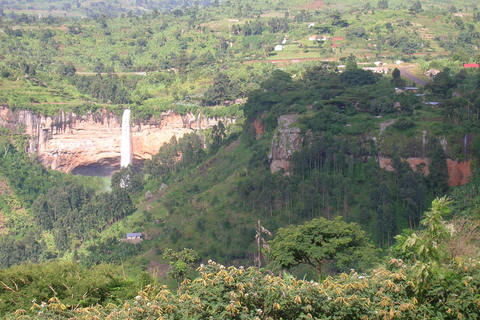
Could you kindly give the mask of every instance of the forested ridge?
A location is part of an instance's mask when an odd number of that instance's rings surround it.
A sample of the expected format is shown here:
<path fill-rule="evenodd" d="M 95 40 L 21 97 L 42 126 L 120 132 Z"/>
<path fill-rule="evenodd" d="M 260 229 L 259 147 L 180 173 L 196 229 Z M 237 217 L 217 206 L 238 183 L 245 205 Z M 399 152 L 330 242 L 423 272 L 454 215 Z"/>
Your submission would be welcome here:
<path fill-rule="evenodd" d="M 120 318 L 206 318 L 271 319 L 477 318 L 478 300 L 479 181 L 475 171 L 479 158 L 480 73 L 478 67 L 464 67 L 463 63 L 478 64 L 480 15 L 475 4 L 439 4 L 428 7 L 422 0 L 407 4 L 383 0 L 376 3 L 323 3 L 321 10 L 308 4 L 278 2 L 274 8 L 264 1 L 167 4 L 164 8 L 154 1 L 136 1 L 137 10 L 122 8 L 124 2 L 90 4 L 90 9 L 61 1 L 57 4 L 72 16 L 63 16 L 50 7 L 48 17 L 29 14 L 45 4 L 38 0 L 31 10 L 5 1 L 0 8 L 0 102 L 4 126 L 0 131 L 0 314 L 8 318 Z M 127 166 L 108 179 L 74 176 L 46 169 L 30 151 L 32 140 L 9 118 L 12 111 L 27 109 L 38 114 L 52 115 L 66 111 L 81 115 L 104 109 L 118 116 L 126 106 L 132 110 L 133 121 L 157 121 L 164 111 L 235 119 L 229 124 L 220 121 L 212 128 L 172 138 L 141 168 Z M 447 161 L 473 169 L 467 185 L 450 187 Z M 375 73 L 362 67 L 373 68 L 384 60 L 391 73 Z M 405 75 L 405 67 L 427 83 L 422 87 Z M 125 241 L 126 233 L 142 233 L 141 241 Z M 87 12 L 85 20 L 72 19 L 79 12 Z M 427 77 L 423 73 L 435 69 L 435 76 Z M 286 166 L 272 166 L 277 159 Z M 410 159 L 422 159 L 415 167 Z"/>

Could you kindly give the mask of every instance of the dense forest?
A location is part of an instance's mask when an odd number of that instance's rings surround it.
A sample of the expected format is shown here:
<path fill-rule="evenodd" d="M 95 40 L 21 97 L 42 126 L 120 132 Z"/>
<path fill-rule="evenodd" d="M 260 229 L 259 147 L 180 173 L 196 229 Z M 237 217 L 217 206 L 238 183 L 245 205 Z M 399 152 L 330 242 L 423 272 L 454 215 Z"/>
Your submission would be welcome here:
<path fill-rule="evenodd" d="M 41 319 L 78 317 L 108 319 L 163 317 L 167 319 L 194 318 L 279 319 L 466 318 L 478 318 L 478 241 L 480 237 L 478 207 L 480 184 L 475 170 L 480 157 L 480 52 L 480 14 L 474 1 L 430 4 L 423 1 L 331 2 L 205 1 L 135 1 L 110 2 L 52 1 L 5 1 L 0 4 L 0 150 L 0 315 L 14 320 L 30 316 Z M 127 107 L 132 110 L 132 123 L 159 121 L 164 111 L 221 119 L 213 127 L 172 138 L 140 167 L 126 166 L 107 179 L 66 174 L 45 168 L 31 149 L 32 139 L 9 116 L 20 109 L 51 116 L 67 112 L 81 116 L 105 109 L 117 117 Z M 467 185 L 451 184 L 451 166 L 463 164 L 470 168 Z M 141 241 L 126 241 L 125 233 L 142 233 Z"/>

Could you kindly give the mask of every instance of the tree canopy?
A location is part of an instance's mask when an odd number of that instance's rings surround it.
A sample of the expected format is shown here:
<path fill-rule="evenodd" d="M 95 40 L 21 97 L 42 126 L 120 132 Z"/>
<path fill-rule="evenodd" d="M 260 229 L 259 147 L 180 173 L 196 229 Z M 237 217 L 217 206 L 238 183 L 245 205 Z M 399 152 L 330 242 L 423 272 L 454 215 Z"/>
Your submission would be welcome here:
<path fill-rule="evenodd" d="M 321 274 L 323 265 L 327 263 L 335 263 L 335 266 L 341 269 L 352 267 L 364 268 L 376 260 L 375 256 L 377 252 L 374 246 L 369 241 L 364 232 L 358 224 L 345 222 L 340 216 L 331 221 L 324 218 L 314 219 L 302 225 L 292 226 L 279 229 L 275 238 L 269 242 L 270 248 L 266 258 L 273 261 L 274 264 L 287 269 L 300 264 L 307 264 L 316 268 L 320 276 Z"/>

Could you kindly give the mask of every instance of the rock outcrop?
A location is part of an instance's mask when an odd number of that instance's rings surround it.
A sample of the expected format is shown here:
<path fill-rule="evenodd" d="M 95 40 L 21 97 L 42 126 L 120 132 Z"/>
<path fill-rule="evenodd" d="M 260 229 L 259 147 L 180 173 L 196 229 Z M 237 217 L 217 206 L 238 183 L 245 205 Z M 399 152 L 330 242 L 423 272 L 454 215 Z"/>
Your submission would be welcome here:
<path fill-rule="evenodd" d="M 447 159 L 448 175 L 449 176 L 448 183 L 449 186 L 454 186 L 463 185 L 467 183 L 472 173 L 471 168 L 471 160 L 460 162 L 457 160 Z M 429 163 L 430 163 L 428 158 L 406 158 L 401 160 L 408 162 L 413 171 L 419 171 L 428 177 L 429 171 Z M 379 163 L 380 167 L 388 171 L 394 171 L 394 170 L 391 164 L 392 160 L 391 158 L 379 157 Z"/>
<path fill-rule="evenodd" d="M 273 173 L 283 169 L 285 175 L 289 175 L 290 171 L 291 157 L 294 152 L 301 149 L 303 142 L 303 138 L 301 135 L 301 130 L 295 125 L 298 115 L 285 115 L 278 118 L 278 126 L 272 141 L 271 151 L 268 157 L 269 159 L 271 172 Z"/>
<path fill-rule="evenodd" d="M 270 164 L 270 169 L 272 173 L 283 170 L 286 175 L 290 174 L 292 153 L 301 149 L 303 141 L 300 130 L 295 124 L 299 116 L 297 115 L 285 115 L 278 118 L 278 125 L 272 141 L 271 151 L 268 156 Z M 447 163 L 449 179 L 448 182 L 449 186 L 454 186 L 463 185 L 467 183 L 471 174 L 471 160 L 460 162 L 457 160 L 447 159 Z M 418 171 L 427 176 L 429 173 L 429 159 L 425 157 L 408 157 L 401 160 L 408 162 L 413 171 Z M 380 167 L 388 171 L 394 171 L 392 164 L 392 159 L 388 157 L 378 156 L 378 162 Z M 381 135 L 389 125 L 393 124 L 396 121 L 389 121 L 381 124 Z M 424 130 L 422 140 L 422 150 L 425 150 L 427 132 Z M 448 143 L 443 137 L 440 141 L 445 151 Z M 468 139 L 467 135 L 464 140 L 464 147 L 466 152 Z M 254 124 L 256 128 L 260 122 Z"/>
<path fill-rule="evenodd" d="M 81 116 L 60 111 L 57 116 L 44 116 L 25 110 L 12 111 L 4 107 L 0 107 L 0 126 L 30 135 L 29 152 L 36 153 L 44 166 L 64 172 L 70 172 L 76 168 L 94 165 L 105 165 L 118 166 L 120 162 L 121 138 L 121 121 L 120 117 L 106 110 Z M 219 119 L 204 118 L 199 115 L 188 114 L 183 116 L 170 111 L 162 114 L 160 119 L 152 119 L 146 122 L 134 121 L 131 128 L 134 162 L 149 159 L 158 152 L 160 147 L 174 136 L 178 139 L 185 134 L 193 131 L 210 127 L 217 124 Z M 232 119 L 220 119 L 225 123 L 231 123 Z"/>

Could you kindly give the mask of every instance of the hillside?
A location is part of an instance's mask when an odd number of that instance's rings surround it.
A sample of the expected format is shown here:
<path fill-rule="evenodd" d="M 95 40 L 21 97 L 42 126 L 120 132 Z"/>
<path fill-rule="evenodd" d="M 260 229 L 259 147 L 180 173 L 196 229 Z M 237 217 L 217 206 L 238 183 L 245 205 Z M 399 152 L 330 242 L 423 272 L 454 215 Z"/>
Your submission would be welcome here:
<path fill-rule="evenodd" d="M 197 3 L 152 1 L 83 3 L 79 6 L 60 1 L 48 5 L 41 1 L 2 4 L 0 34 L 0 272 L 7 281 L 0 282 L 0 311 L 7 313 L 26 308 L 38 296 L 39 319 L 58 312 L 63 318 L 92 311 L 106 318 L 117 312 L 119 318 L 131 316 L 127 309 L 134 305 L 150 315 L 161 312 L 174 318 L 203 316 L 297 318 L 331 314 L 354 317 L 350 304 L 369 315 L 374 311 L 367 300 L 386 317 L 434 317 L 429 301 L 435 301 L 442 315 L 467 315 L 479 301 L 469 293 L 464 293 L 465 306 L 456 306 L 461 285 L 473 289 L 477 282 L 475 260 L 478 256 L 478 178 L 475 174 L 480 152 L 480 63 L 480 14 L 475 3 L 415 1 L 408 3 L 381 0 L 377 3 L 277 2 L 274 7 L 266 1 Z M 371 248 L 356 256 L 322 260 L 323 268 L 307 260 L 280 263 L 272 242 L 290 226 L 304 226 L 315 219 L 350 222 L 359 233 L 353 235 L 337 226 L 333 232 L 340 242 L 366 235 Z M 131 109 L 134 165 L 119 169 L 120 117 L 125 108 Z M 273 282 L 287 291 L 282 299 L 266 289 Z M 260 280 L 245 291 L 245 272 Z M 266 299 L 261 306 L 245 297 L 256 292 Z M 62 270 L 66 282 L 55 281 L 55 269 Z M 126 233 L 141 233 L 141 239 L 127 240 Z M 106 168 L 106 177 L 89 177 L 75 174 L 95 175 Z M 295 278 L 321 280 L 321 284 L 303 282 Z M 178 295 L 170 293 L 164 285 L 179 289 Z M 119 307 L 141 290 L 135 301 Z M 438 296 L 450 285 L 448 298 Z M 52 16 L 37 17 L 44 10 Z M 321 248 L 322 240 L 311 241 Z M 224 301 L 221 295 L 235 295 Z"/>

